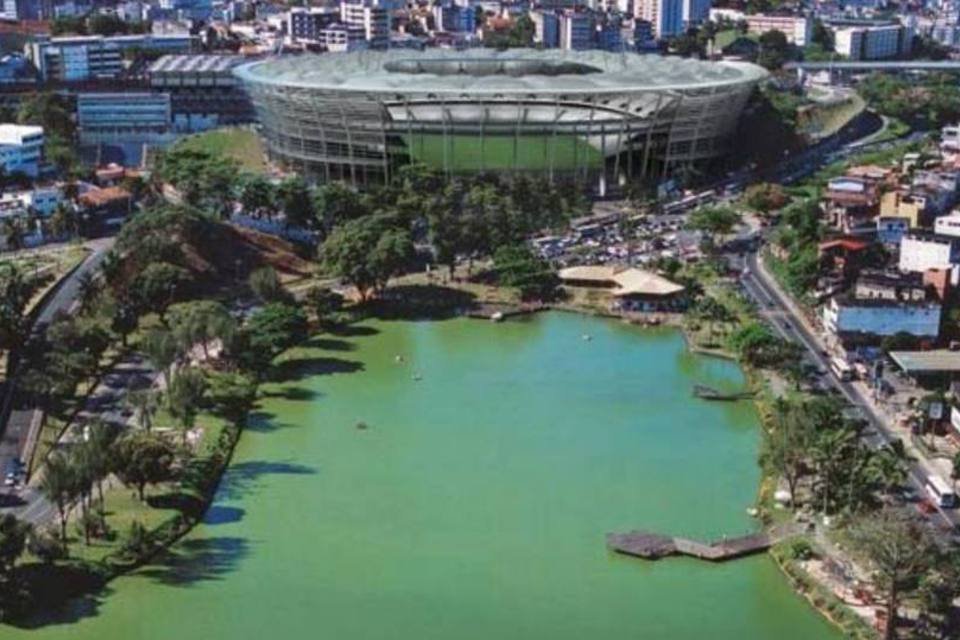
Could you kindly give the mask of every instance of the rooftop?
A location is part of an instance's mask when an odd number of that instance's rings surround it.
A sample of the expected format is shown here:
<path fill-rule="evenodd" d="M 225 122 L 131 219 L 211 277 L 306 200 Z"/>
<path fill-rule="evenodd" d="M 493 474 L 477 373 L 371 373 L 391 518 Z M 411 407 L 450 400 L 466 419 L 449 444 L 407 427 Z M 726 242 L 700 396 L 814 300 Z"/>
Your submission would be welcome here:
<path fill-rule="evenodd" d="M 626 89 L 676 89 L 728 85 L 755 82 L 767 76 L 767 72 L 757 65 L 735 62 L 709 62 L 683 58 L 598 51 L 559 51 L 474 49 L 467 51 L 433 49 L 423 52 L 396 50 L 275 57 L 241 66 L 235 72 L 243 80 L 308 88 L 385 92 L 411 90 L 448 93 L 519 93 L 537 91 L 584 93 L 620 92 Z"/>
<path fill-rule="evenodd" d="M 562 281 L 571 281 L 594 282 L 599 285 L 606 284 L 614 284 L 612 292 L 614 296 L 637 295 L 649 295 L 664 296 L 677 294 L 683 291 L 684 287 L 654 273 L 634 268 L 621 269 L 611 266 L 576 266 L 563 269 L 559 272 L 559 276 Z"/>
<path fill-rule="evenodd" d="M 237 55 L 199 55 L 164 55 L 151 64 L 148 71 L 152 73 L 221 72 L 227 71 L 244 61 L 244 57 Z"/>
<path fill-rule="evenodd" d="M 908 373 L 946 373 L 960 371 L 960 351 L 956 351 L 944 349 L 924 351 L 892 351 L 888 354 L 902 370 Z"/>

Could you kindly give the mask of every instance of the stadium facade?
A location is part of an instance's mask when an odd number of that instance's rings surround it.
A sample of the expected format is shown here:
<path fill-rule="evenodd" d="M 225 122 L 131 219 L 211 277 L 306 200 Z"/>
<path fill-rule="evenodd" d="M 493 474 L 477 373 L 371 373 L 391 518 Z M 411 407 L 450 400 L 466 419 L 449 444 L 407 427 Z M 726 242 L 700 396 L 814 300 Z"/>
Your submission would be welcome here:
<path fill-rule="evenodd" d="M 525 172 L 595 180 L 601 185 L 637 177 L 658 180 L 680 166 L 706 162 L 724 154 L 750 92 L 767 73 L 756 65 L 594 51 L 474 50 L 433 50 L 420 52 L 401 50 L 277 57 L 240 66 L 233 72 L 244 82 L 255 106 L 270 155 L 317 181 L 343 180 L 357 184 L 385 181 L 403 164 L 420 161 L 451 174 L 474 172 Z"/>

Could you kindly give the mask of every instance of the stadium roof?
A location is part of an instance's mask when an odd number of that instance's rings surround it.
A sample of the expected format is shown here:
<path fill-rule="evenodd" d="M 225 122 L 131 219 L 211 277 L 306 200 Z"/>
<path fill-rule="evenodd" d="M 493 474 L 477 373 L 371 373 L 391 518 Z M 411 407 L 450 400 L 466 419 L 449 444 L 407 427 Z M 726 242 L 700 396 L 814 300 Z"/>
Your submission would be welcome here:
<path fill-rule="evenodd" d="M 195 72 L 224 72 L 241 63 L 246 59 L 242 56 L 234 55 L 194 54 L 188 55 L 168 55 L 161 57 L 150 65 L 148 71 L 152 73 Z"/>
<path fill-rule="evenodd" d="M 469 94 L 548 92 L 553 93 L 601 93 L 648 89 L 692 89 L 755 82 L 767 76 L 766 71 L 753 64 L 737 62 L 709 62 L 685 58 L 598 51 L 572 51 L 517 49 L 502 51 L 478 48 L 465 51 L 434 49 L 419 52 L 408 50 L 369 51 L 276 57 L 238 67 L 234 73 L 246 81 L 296 87 L 347 91 L 408 92 L 412 89 L 421 92 Z"/>

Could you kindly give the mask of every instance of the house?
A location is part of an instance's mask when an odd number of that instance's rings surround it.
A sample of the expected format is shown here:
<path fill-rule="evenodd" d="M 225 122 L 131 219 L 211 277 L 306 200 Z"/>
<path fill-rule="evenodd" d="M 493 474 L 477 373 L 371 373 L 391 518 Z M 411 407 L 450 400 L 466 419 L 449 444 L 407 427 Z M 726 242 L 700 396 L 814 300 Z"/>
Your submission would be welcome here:
<path fill-rule="evenodd" d="M 606 289 L 614 299 L 612 306 L 614 310 L 635 311 L 669 311 L 680 310 L 684 305 L 684 287 L 654 273 L 634 268 L 595 265 L 569 267 L 561 270 L 558 275 L 564 285 L 574 287 Z"/>
<path fill-rule="evenodd" d="M 861 265 L 865 251 L 870 246 L 866 241 L 849 238 L 839 238 L 822 242 L 818 246 L 818 255 L 822 264 L 832 271 L 844 278 L 849 278 L 856 274 Z"/>
<path fill-rule="evenodd" d="M 131 211 L 132 205 L 132 197 L 129 192 L 119 187 L 112 186 L 103 188 L 97 187 L 92 187 L 86 190 L 78 199 L 85 222 L 90 232 L 98 232 L 105 229 L 118 227 Z"/>
<path fill-rule="evenodd" d="M 824 208 L 828 223 L 836 229 L 845 233 L 850 233 L 871 226 L 873 219 L 878 214 L 879 200 L 879 190 L 876 182 L 864 178 L 844 176 L 829 181 L 823 199 Z"/>
<path fill-rule="evenodd" d="M 913 300 L 891 300 L 882 298 L 862 299 L 849 295 L 831 298 L 823 308 L 822 321 L 824 328 L 844 343 L 875 343 L 878 338 L 904 333 L 920 338 L 936 339 L 939 334 L 942 306 L 938 301 L 929 299 L 919 301 Z"/>
<path fill-rule="evenodd" d="M 0 124 L 0 163 L 7 174 L 22 173 L 33 178 L 39 176 L 44 138 L 44 131 L 42 127 L 16 124 Z"/>
<path fill-rule="evenodd" d="M 941 269 L 950 271 L 953 275 L 951 281 L 956 285 L 957 267 L 960 263 L 960 239 L 947 236 L 939 236 L 927 233 L 911 232 L 903 237 L 900 244 L 899 257 L 899 271 L 906 273 L 923 273 L 932 269 Z"/>
<path fill-rule="evenodd" d="M 937 217 L 934 222 L 934 233 L 938 235 L 956 237 L 960 237 L 960 211 L 954 209 L 950 214 Z"/>
<path fill-rule="evenodd" d="M 911 225 L 911 219 L 903 217 L 890 217 L 882 215 L 877 218 L 876 224 L 877 226 L 877 238 L 879 242 L 885 245 L 899 246 L 904 235 L 909 232 Z"/>
<path fill-rule="evenodd" d="M 883 193 L 880 200 L 879 218 L 903 218 L 909 220 L 909 228 L 923 227 L 926 221 L 924 215 L 927 209 L 927 199 L 920 194 L 903 189 L 900 189 Z"/>

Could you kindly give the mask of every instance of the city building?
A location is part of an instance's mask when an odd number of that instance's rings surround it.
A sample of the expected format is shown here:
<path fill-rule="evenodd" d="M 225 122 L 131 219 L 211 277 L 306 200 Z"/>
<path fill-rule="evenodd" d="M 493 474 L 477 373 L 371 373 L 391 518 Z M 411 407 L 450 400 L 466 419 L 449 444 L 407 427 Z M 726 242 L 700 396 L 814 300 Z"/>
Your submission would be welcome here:
<path fill-rule="evenodd" d="M 829 180 L 823 199 L 827 221 L 836 229 L 848 234 L 873 226 L 873 218 L 878 214 L 879 190 L 876 182 L 866 178 L 846 175 Z"/>
<path fill-rule="evenodd" d="M 831 334 L 845 343 L 860 341 L 872 341 L 879 337 L 884 337 L 904 333 L 918 337 L 935 339 L 939 334 L 942 307 L 939 302 L 924 299 L 920 301 L 876 299 L 861 299 L 851 296 L 837 296 L 829 300 L 823 307 L 822 322 L 825 329 Z"/>
<path fill-rule="evenodd" d="M 649 22 L 652 26 L 654 35 L 657 39 L 661 39 L 682 34 L 684 30 L 684 9 L 686 0 L 636 0 L 634 7 L 634 17 Z"/>
<path fill-rule="evenodd" d="M 434 6 L 433 11 L 435 23 L 438 29 L 446 32 L 469 33 L 475 32 L 477 27 L 476 20 L 476 10 L 470 6 L 463 6 L 453 3 L 441 3 Z"/>
<path fill-rule="evenodd" d="M 560 46 L 559 23 L 559 17 L 557 13 L 552 11 L 532 11 L 531 18 L 535 25 L 534 42 L 540 44 L 544 48 L 557 48 Z"/>
<path fill-rule="evenodd" d="M 559 15 L 558 29 L 559 33 L 559 49 L 579 51 L 594 48 L 594 41 L 596 25 L 594 16 L 592 12 L 585 12 L 568 10 Z"/>
<path fill-rule="evenodd" d="M 712 21 L 718 22 L 722 20 L 726 20 L 736 23 L 741 21 L 746 24 L 748 33 L 758 35 L 770 31 L 781 31 L 786 37 L 788 42 L 803 47 L 810 43 L 813 29 L 813 18 L 808 15 L 795 15 L 747 14 L 740 11 L 729 9 L 709 9 L 709 16 Z"/>
<path fill-rule="evenodd" d="M 712 0 L 683 0 L 682 7 L 682 19 L 686 27 L 692 27 L 700 24 L 708 19 Z"/>
<path fill-rule="evenodd" d="M 904 235 L 906 235 L 912 227 L 910 218 L 885 216 L 881 214 L 877 219 L 877 238 L 879 242 L 885 245 L 898 247 Z"/>
<path fill-rule="evenodd" d="M 845 22 L 832 22 L 834 39 L 834 50 L 839 54 L 852 60 L 873 60 L 902 57 L 910 53 L 914 31 L 898 23 L 872 23 L 860 21 Z"/>
<path fill-rule="evenodd" d="M 341 20 L 348 28 L 352 27 L 362 29 L 365 40 L 370 48 L 377 49 L 387 49 L 390 41 L 390 14 L 388 10 L 364 0 L 343 0 L 340 5 Z"/>
<path fill-rule="evenodd" d="M 724 154 L 747 98 L 767 73 L 756 65 L 596 51 L 569 51 L 558 57 L 555 52 L 522 49 L 457 51 L 436 49 L 427 52 L 395 51 L 277 57 L 236 67 L 254 103 L 268 150 L 276 160 L 294 167 L 313 180 L 347 180 L 354 183 L 381 182 L 400 166 L 413 161 L 424 162 L 449 174 L 494 171 L 540 173 L 547 176 L 578 176 L 596 179 L 598 189 L 634 177 L 667 177 L 676 167 L 708 162 Z M 472 153 L 458 153 L 458 144 L 468 145 Z"/>
<path fill-rule="evenodd" d="M 165 93 L 139 92 L 124 92 L 120 93 L 80 93 L 77 97 L 77 121 L 80 144 L 124 143 L 143 144 L 163 144 L 173 140 L 170 95 Z"/>
<path fill-rule="evenodd" d="M 950 237 L 914 232 L 904 236 L 901 242 L 899 253 L 899 270 L 906 273 L 912 272 L 923 273 L 931 269 L 941 269 L 950 270 L 955 273 L 957 265 L 960 264 L 960 240 Z M 952 281 L 956 283 L 955 277 Z"/>
<path fill-rule="evenodd" d="M 173 130 L 177 133 L 191 133 L 227 125 L 248 124 L 256 119 L 250 100 L 239 81 L 232 73 L 233 68 L 245 61 L 241 55 L 198 55 L 173 55 L 163 56 L 150 65 L 147 71 L 149 86 L 155 92 L 169 94 Z"/>
<path fill-rule="evenodd" d="M 320 33 L 331 26 L 340 22 L 340 11 L 332 7 L 292 7 L 287 16 L 287 34 L 289 41 L 293 43 L 304 42 L 318 42 L 320 38 Z"/>
<path fill-rule="evenodd" d="M 34 178 L 39 175 L 44 141 L 44 132 L 42 127 L 37 126 L 21 125 L 5 123 L 0 125 L 0 162 L 6 174 L 22 173 Z"/>
<path fill-rule="evenodd" d="M 954 211 L 947 215 L 938 217 L 934 220 L 934 230 L 935 234 L 945 236 L 956 237 L 960 238 L 960 211 Z"/>
<path fill-rule="evenodd" d="M 926 222 L 927 200 L 923 195 L 911 193 L 910 190 L 899 189 L 886 192 L 880 197 L 880 209 L 879 218 L 884 219 L 905 219 L 909 221 L 910 228 L 914 229 L 923 226 Z"/>
<path fill-rule="evenodd" d="M 17 208 L 21 209 L 25 214 L 32 212 L 42 216 L 50 216 L 61 202 L 64 202 L 62 191 L 56 187 L 44 187 L 34 189 L 4 192 L 0 198 L 0 205 L 6 210 Z"/>
<path fill-rule="evenodd" d="M 39 38 L 25 46 L 25 53 L 37 69 L 41 80 L 50 81 L 78 82 L 91 80 L 116 78 L 124 70 L 124 54 L 134 51 L 147 51 L 177 53 L 189 53 L 198 41 L 194 35 L 159 35 L 143 34 L 118 36 L 73 36 L 50 38 Z"/>

